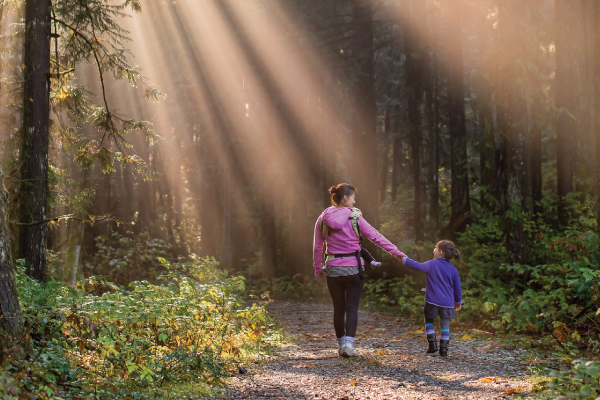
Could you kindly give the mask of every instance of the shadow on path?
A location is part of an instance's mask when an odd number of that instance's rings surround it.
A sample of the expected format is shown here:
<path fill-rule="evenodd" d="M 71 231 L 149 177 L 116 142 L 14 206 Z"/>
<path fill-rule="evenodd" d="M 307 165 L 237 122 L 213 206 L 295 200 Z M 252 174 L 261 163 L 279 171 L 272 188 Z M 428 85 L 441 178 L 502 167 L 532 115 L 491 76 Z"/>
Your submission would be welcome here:
<path fill-rule="evenodd" d="M 337 356 L 337 345 L 332 325 L 332 309 L 330 304 L 283 301 L 274 301 L 268 305 L 269 313 L 297 339 L 293 342 L 280 348 L 275 355 L 267 357 L 266 361 L 249 366 L 249 374 L 235 379 L 224 398 L 231 399 L 322 399 L 349 400 L 356 399 L 372 400 L 395 399 L 496 399 L 513 397 L 503 392 L 521 387 L 523 398 L 531 385 L 523 380 L 525 366 L 520 363 L 520 357 L 525 355 L 524 351 L 508 349 L 492 337 L 463 341 L 451 340 L 450 357 L 446 358 L 426 355 L 425 334 L 417 331 L 422 327 L 403 324 L 388 316 L 364 311 L 360 312 L 356 346 L 360 355 L 356 358 L 346 359 Z M 501 377 L 503 381 L 496 383 L 486 383 L 478 381 L 486 377 Z M 462 336 L 462 332 L 453 332 L 456 338 Z"/>

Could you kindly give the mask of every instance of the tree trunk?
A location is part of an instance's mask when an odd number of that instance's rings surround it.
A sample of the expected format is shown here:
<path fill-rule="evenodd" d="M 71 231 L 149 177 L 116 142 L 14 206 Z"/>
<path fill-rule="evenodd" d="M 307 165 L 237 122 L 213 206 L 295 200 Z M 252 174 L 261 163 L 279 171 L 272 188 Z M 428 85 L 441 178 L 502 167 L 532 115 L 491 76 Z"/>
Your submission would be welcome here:
<path fill-rule="evenodd" d="M 502 168 L 503 172 L 502 189 L 504 195 L 502 199 L 502 212 L 505 217 L 508 258 L 510 264 L 527 262 L 523 240 L 523 223 L 522 212 L 524 188 L 523 172 L 524 156 L 523 142 L 527 129 L 526 103 L 519 90 L 519 69 L 516 63 L 525 54 L 521 39 L 524 23 L 521 19 L 524 13 L 522 1 L 518 0 L 504 0 L 499 8 L 500 30 L 504 40 L 512 44 L 516 43 L 507 54 L 503 63 L 498 66 L 498 78 L 500 90 L 498 94 L 498 109 L 499 126 L 502 136 L 501 152 Z"/>
<path fill-rule="evenodd" d="M 415 231 L 415 243 L 422 243 L 424 238 L 424 229 L 426 209 L 425 195 L 426 191 L 426 185 L 422 175 L 422 152 L 421 145 L 423 141 L 420 107 L 423 99 L 422 90 L 426 66 L 424 59 L 424 51 L 421 47 L 422 38 L 417 34 L 425 30 L 425 9 L 422 0 L 410 0 L 408 4 L 409 10 L 408 18 L 410 22 L 408 27 L 404 30 L 406 61 L 408 115 L 414 188 L 414 207 L 413 224 Z"/>
<path fill-rule="evenodd" d="M 85 225 L 82 221 L 70 220 L 69 223 L 69 233 L 67 247 L 63 269 L 62 278 L 64 282 L 68 282 L 72 285 L 76 284 L 77 276 L 79 271 L 81 251 L 85 232 Z M 83 176 L 78 185 L 78 192 L 90 187 L 90 168 L 85 168 L 83 172 Z"/>
<path fill-rule="evenodd" d="M 583 22 L 580 25 L 582 30 L 581 35 L 581 40 L 576 41 L 577 48 L 578 53 L 576 58 L 582 64 L 578 97 L 581 116 L 580 121 L 581 136 L 579 139 L 579 149 L 577 158 L 579 165 L 577 177 L 581 187 L 576 187 L 577 191 L 594 195 L 595 169 L 596 160 L 594 150 L 597 137 L 594 126 L 595 124 L 595 98 L 593 85 L 588 84 L 594 80 L 593 59 L 594 48 L 593 47 L 593 10 L 595 0 L 582 0 L 581 15 L 576 19 Z"/>
<path fill-rule="evenodd" d="M 390 137 L 392 133 L 391 125 L 391 116 L 390 118 L 391 111 L 389 105 L 385 112 L 385 129 L 383 135 L 383 146 L 381 154 L 382 154 L 382 168 L 380 190 L 380 204 L 384 202 L 387 194 L 387 187 L 389 164 L 389 151 Z"/>
<path fill-rule="evenodd" d="M 464 231 L 467 225 L 470 208 L 467 150 L 464 93 L 464 77 L 461 20 L 461 0 L 452 0 L 448 2 L 449 9 L 447 13 L 448 33 L 447 31 L 448 49 L 449 81 L 450 146 L 451 164 L 451 207 L 450 232 L 454 237 L 454 233 Z"/>
<path fill-rule="evenodd" d="M 5 365 L 4 361 L 11 353 L 11 357 L 18 358 L 22 357 L 26 351 L 27 343 L 17 344 L 24 332 L 24 328 L 16 286 L 13 265 L 11 259 L 10 243 L 6 220 L 7 195 L 4 186 L 4 177 L 0 172 L 0 278 L 0 364 Z"/>
<path fill-rule="evenodd" d="M 393 123 L 392 136 L 393 134 L 392 157 L 392 167 L 391 190 L 391 200 L 394 204 L 397 200 L 397 196 L 398 188 L 404 155 L 402 151 L 402 145 L 401 136 L 399 131 L 400 121 L 400 109 L 397 104 L 394 108 L 394 112 L 392 117 Z"/>
<path fill-rule="evenodd" d="M 568 211 L 566 207 L 565 197 L 574 190 L 574 167 L 573 156 L 574 146 L 579 135 L 577 123 L 571 113 L 576 113 L 578 92 L 574 83 L 578 78 L 578 73 L 575 67 L 574 53 L 572 38 L 579 23 L 577 19 L 579 9 L 581 5 L 579 0 L 556 0 L 556 22 L 556 106 L 567 111 L 559 113 L 557 125 L 557 193 L 559 197 L 558 214 L 560 225 L 567 225 L 569 218 Z"/>
<path fill-rule="evenodd" d="M 593 56 L 593 69 L 595 73 L 594 80 L 594 86 L 596 102 L 595 103 L 596 108 L 595 113 L 595 128 L 596 136 L 600 134 L 600 2 L 594 2 L 593 15 L 593 47 L 594 51 Z M 596 200 L 595 207 L 597 226 L 596 230 L 600 235 L 600 162 L 596 162 L 595 167 L 595 192 Z M 595 154 L 596 160 L 600 160 L 600 140 L 595 140 Z"/>
<path fill-rule="evenodd" d="M 434 56 L 434 65 L 432 81 L 433 81 L 433 110 L 432 145 L 434 169 L 433 188 L 431 195 L 432 218 L 436 236 L 439 228 L 439 180 L 440 158 L 440 139 L 439 104 L 439 82 L 437 56 L 437 50 Z"/>
<path fill-rule="evenodd" d="M 495 183 L 495 171 L 496 167 L 495 160 L 495 134 L 496 132 L 494 119 L 491 82 L 484 78 L 481 78 L 478 83 L 479 88 L 476 103 L 477 107 L 478 129 L 478 149 L 480 161 L 479 168 L 479 184 L 481 189 L 480 201 L 483 208 L 488 211 L 498 209 L 491 199 L 494 198 L 496 184 Z"/>
<path fill-rule="evenodd" d="M 276 276 L 277 262 L 277 250 L 276 235 L 277 231 L 275 221 L 275 214 L 273 208 L 268 206 L 266 202 L 262 202 L 261 229 L 262 238 L 261 239 L 261 259 L 262 263 L 261 278 L 271 281 Z M 293 273 L 302 273 L 301 269 L 302 265 L 297 260 L 293 260 L 291 264 L 295 266 Z M 292 215 L 292 224 L 296 218 L 302 218 L 302 215 L 298 215 L 299 211 L 296 207 L 292 207 L 291 211 Z M 298 244 L 294 242 L 294 234 L 290 235 L 290 249 L 295 248 L 296 250 Z M 290 227 L 290 231 L 297 231 L 297 225 Z M 294 255 L 296 252 L 292 252 Z"/>
<path fill-rule="evenodd" d="M 47 224 L 43 221 L 47 220 L 48 166 L 49 126 L 49 93 L 50 51 L 50 27 L 49 0 L 27 0 L 25 6 L 24 74 L 24 88 L 23 121 L 20 159 L 22 184 L 19 217 L 20 222 L 26 224 L 20 233 L 19 248 L 19 256 L 25 259 L 29 276 L 41 282 L 46 279 L 46 244 Z"/>
<path fill-rule="evenodd" d="M 377 178 L 377 158 L 373 156 L 377 153 L 376 118 L 377 113 L 376 106 L 374 72 L 373 23 L 373 12 L 371 3 L 360 0 L 353 0 L 353 28 L 355 35 L 352 52 L 358 61 L 357 80 L 355 84 L 353 96 L 354 108 L 352 119 L 352 148 L 350 162 L 351 183 L 358 189 L 357 200 L 357 205 L 361 210 L 366 220 L 374 227 L 378 227 L 379 209 Z"/>
<path fill-rule="evenodd" d="M 151 206 L 152 201 L 150 195 L 151 182 L 142 179 L 138 184 L 135 194 L 137 198 L 137 204 L 138 216 L 135 224 L 134 231 L 136 234 L 140 234 L 148 229 L 152 221 L 151 216 Z M 150 158 L 150 150 L 151 144 L 146 140 L 144 140 L 140 147 L 143 158 L 148 160 L 148 167 L 151 171 Z"/>

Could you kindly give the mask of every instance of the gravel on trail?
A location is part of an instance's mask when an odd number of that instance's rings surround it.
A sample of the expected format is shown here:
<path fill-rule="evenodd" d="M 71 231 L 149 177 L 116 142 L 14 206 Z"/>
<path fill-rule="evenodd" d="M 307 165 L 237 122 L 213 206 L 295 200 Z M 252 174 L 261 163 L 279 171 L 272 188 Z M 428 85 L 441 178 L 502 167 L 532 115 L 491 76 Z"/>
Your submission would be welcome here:
<path fill-rule="evenodd" d="M 245 366 L 247 373 L 231 378 L 228 387 L 221 398 L 230 399 L 333 399 L 337 400 L 430 399 L 494 399 L 526 397 L 532 385 L 524 380 L 527 363 L 521 359 L 526 356 L 526 351 L 511 349 L 486 332 L 474 330 L 462 332 L 451 331 L 449 358 L 426 355 L 427 342 L 422 327 L 411 323 L 402 323 L 399 319 L 374 312 L 360 311 L 356 346 L 359 356 L 354 358 L 343 358 L 337 356 L 337 344 L 332 324 L 332 305 L 326 304 L 277 300 L 268 305 L 269 313 L 296 338 L 292 342 L 275 349 L 275 353 L 260 361 Z M 436 329 L 439 339 L 439 320 L 436 320 Z"/>

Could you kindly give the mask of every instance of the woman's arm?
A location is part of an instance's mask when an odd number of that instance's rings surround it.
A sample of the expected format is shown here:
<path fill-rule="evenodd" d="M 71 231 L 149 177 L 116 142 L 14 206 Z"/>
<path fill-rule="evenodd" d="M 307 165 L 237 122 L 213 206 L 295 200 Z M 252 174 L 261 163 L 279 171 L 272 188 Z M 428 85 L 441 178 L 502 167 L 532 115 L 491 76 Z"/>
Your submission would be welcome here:
<path fill-rule="evenodd" d="M 404 253 L 400 252 L 395 245 L 394 245 L 367 222 L 363 217 L 359 217 L 359 228 L 362 235 L 381 248 L 387 252 L 395 256 L 400 257 L 405 257 Z"/>
<path fill-rule="evenodd" d="M 322 265 L 322 256 L 324 240 L 320 227 L 321 217 L 317 220 L 314 231 L 313 252 L 313 263 L 315 271 L 315 276 L 317 276 L 321 273 Z"/>

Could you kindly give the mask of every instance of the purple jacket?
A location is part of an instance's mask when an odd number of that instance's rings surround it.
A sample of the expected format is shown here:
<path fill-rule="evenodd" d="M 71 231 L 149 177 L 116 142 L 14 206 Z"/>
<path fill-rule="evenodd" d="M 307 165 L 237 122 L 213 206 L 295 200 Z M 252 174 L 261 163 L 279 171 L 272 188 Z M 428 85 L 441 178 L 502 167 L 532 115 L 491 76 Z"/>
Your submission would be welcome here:
<path fill-rule="evenodd" d="M 355 234 L 351 224 L 350 217 L 352 213 L 352 209 L 348 207 L 338 208 L 331 206 L 325 210 L 317 220 L 314 233 L 313 252 L 313 259 L 315 271 L 315 276 L 321 272 L 322 266 L 322 251 L 324 240 L 327 245 L 327 254 L 344 254 L 353 253 L 360 250 L 360 246 L 359 241 Z M 359 227 L 363 236 L 392 255 L 401 257 L 406 256 L 401 251 L 374 228 L 361 216 L 359 219 Z M 337 258 L 327 262 L 326 265 L 331 266 L 357 266 L 357 259 L 353 256 L 351 257 Z M 322 219 L 329 227 L 327 237 L 323 238 L 322 233 L 320 228 Z M 364 259 L 360 261 L 364 264 Z"/>
<path fill-rule="evenodd" d="M 426 302 L 440 307 L 451 308 L 456 304 L 462 304 L 462 292 L 460 279 L 457 269 L 447 259 L 441 258 L 428 261 L 423 264 L 408 258 L 402 260 L 406 266 L 426 273 L 426 289 L 425 300 Z"/>

